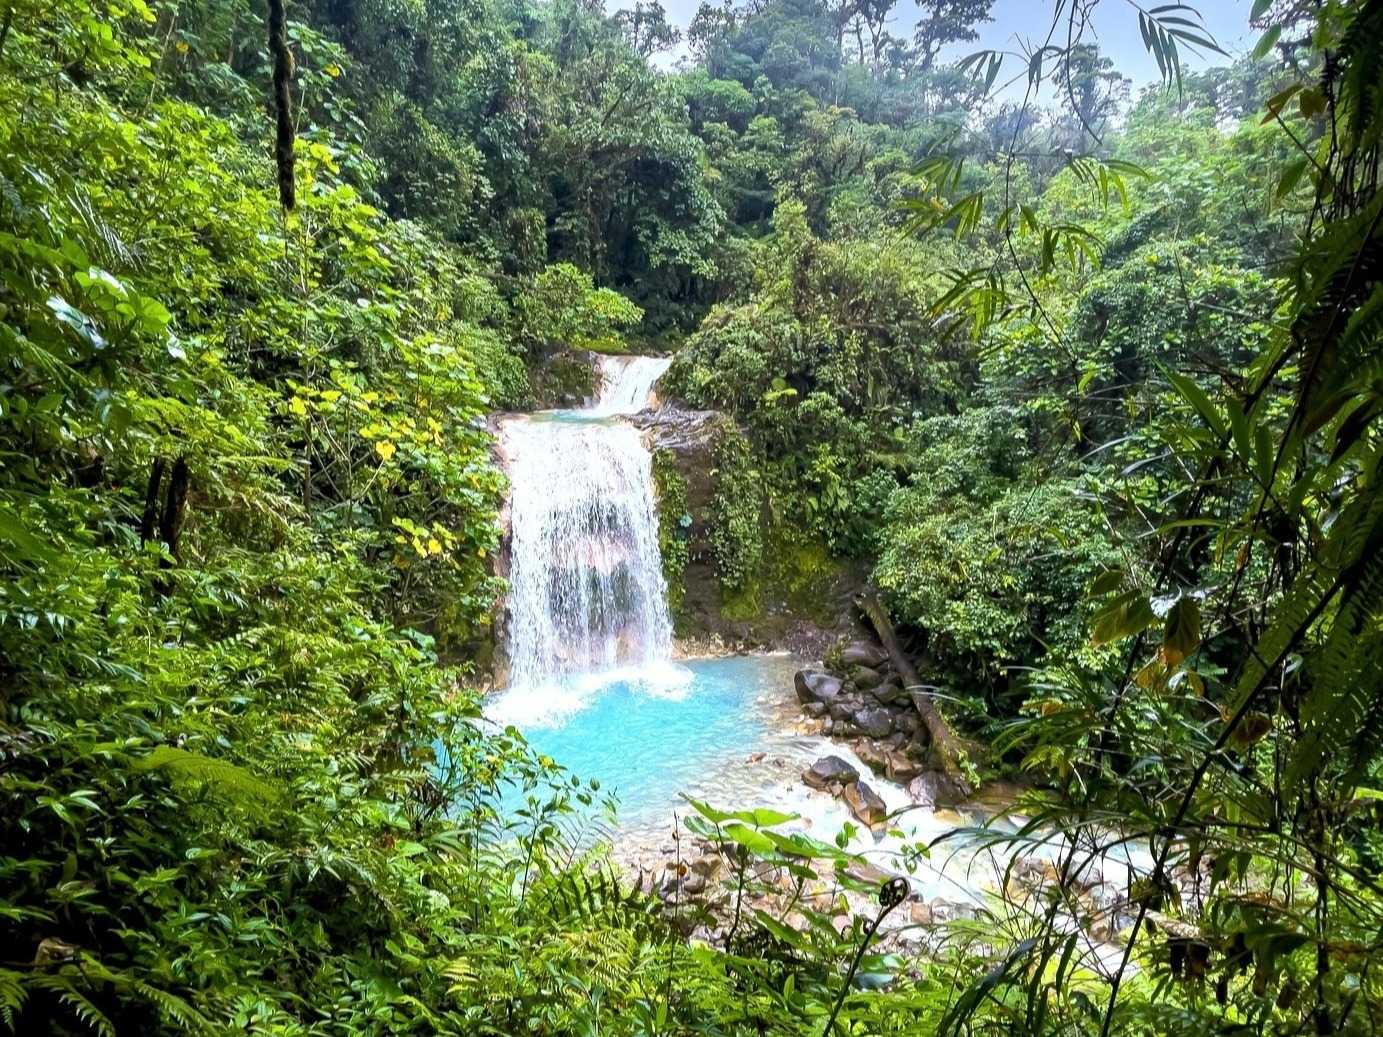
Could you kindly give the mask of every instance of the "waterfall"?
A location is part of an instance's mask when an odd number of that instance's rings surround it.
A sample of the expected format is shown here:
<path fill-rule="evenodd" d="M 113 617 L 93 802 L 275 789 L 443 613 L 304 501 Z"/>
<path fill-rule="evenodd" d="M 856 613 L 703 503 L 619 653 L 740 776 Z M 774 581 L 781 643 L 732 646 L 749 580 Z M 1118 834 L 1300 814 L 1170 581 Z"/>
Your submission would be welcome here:
<path fill-rule="evenodd" d="M 655 381 L 667 370 L 671 362 L 670 358 L 639 356 L 601 356 L 599 366 L 600 390 L 594 406 L 587 412 L 593 416 L 606 416 L 636 413 L 648 405 Z"/>
<path fill-rule="evenodd" d="M 638 431 L 613 416 L 639 411 L 648 402 L 654 383 L 669 361 L 647 357 L 604 357 L 601 363 L 601 388 L 595 403 L 586 409 L 548 412 L 507 422 L 503 435 L 511 485 L 512 551 L 509 604 L 510 687 L 533 688 L 550 685 L 567 676 L 651 664 L 669 658 L 672 636 L 660 559 L 650 457 Z"/>

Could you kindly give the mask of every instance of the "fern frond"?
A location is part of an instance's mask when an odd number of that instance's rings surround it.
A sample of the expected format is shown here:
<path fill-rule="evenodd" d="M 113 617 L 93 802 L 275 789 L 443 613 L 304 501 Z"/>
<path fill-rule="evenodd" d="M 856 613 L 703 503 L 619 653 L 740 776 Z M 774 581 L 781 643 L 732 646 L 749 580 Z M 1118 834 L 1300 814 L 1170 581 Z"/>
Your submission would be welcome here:
<path fill-rule="evenodd" d="M 168 991 L 138 980 L 130 980 L 130 987 L 133 992 L 154 1006 L 161 1018 L 167 1023 L 174 1024 L 185 1032 L 208 1033 L 213 1029 L 211 1023 L 184 999 Z"/>
<path fill-rule="evenodd" d="M 1327 760 L 1343 758 L 1357 744 L 1366 718 L 1377 709 L 1383 694 L 1383 521 L 1377 513 L 1383 509 L 1376 504 L 1364 512 L 1374 519 L 1373 528 L 1349 532 L 1358 560 L 1345 575 L 1340 598 L 1323 644 L 1311 654 L 1307 663 L 1312 686 L 1300 709 L 1305 734 L 1296 746 L 1287 773 L 1287 788 L 1296 787 Z M 1336 522 L 1348 522 L 1349 509 Z"/>
<path fill-rule="evenodd" d="M 56 974 L 36 974 L 28 978 L 28 982 L 31 987 L 45 990 L 55 995 L 59 1002 L 71 1010 L 75 1017 L 102 1037 L 116 1037 L 116 1030 L 111 1020 L 74 985 L 73 980 L 81 976 L 75 969 L 67 968 Z"/>
<path fill-rule="evenodd" d="M 226 761 L 171 746 L 159 746 L 133 765 L 135 771 L 163 770 L 176 782 L 198 782 L 228 800 L 248 807 L 275 805 L 282 797 L 282 791 L 244 768 Z"/>
<path fill-rule="evenodd" d="M 17 1014 L 22 1010 L 27 997 L 27 992 L 24 987 L 22 974 L 10 970 L 0 969 L 0 1020 L 11 1033 L 15 1032 Z"/>

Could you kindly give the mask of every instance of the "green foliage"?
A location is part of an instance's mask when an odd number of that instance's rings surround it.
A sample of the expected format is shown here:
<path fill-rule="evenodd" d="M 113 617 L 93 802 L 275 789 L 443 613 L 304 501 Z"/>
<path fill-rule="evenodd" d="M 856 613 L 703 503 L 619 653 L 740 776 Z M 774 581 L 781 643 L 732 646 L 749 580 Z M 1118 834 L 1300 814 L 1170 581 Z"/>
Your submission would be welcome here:
<path fill-rule="evenodd" d="M 758 289 L 750 303 L 714 309 L 676 357 L 668 378 L 670 388 L 700 406 L 719 408 L 733 415 L 762 453 L 773 509 L 786 524 L 799 524 L 842 556 L 870 551 L 913 415 L 942 407 L 958 390 L 959 358 L 946 352 L 925 314 L 929 277 L 927 256 L 874 241 L 822 241 L 807 228 L 802 206 L 788 202 L 775 215 L 776 234 L 759 249 Z"/>
<path fill-rule="evenodd" d="M 299 142 L 297 210 L 278 211 L 256 103 L 221 115 L 169 94 L 149 73 L 165 37 L 146 34 L 171 9 L 118 6 L 104 32 L 76 2 L 42 15 L 26 6 L 3 18 L 0 276 L 0 658 L 6 685 L 0 696 L 0 938 L 10 950 L 0 988 L 4 1024 L 16 1032 L 387 1032 L 464 1030 L 446 997 L 441 963 L 508 887 L 492 876 L 514 868 L 495 809 L 501 782 L 538 783 L 545 774 L 514 737 L 481 735 L 463 671 L 440 668 L 437 654 L 487 637 L 500 479 L 481 420 L 492 395 L 517 392 L 515 362 L 484 322 L 504 320 L 506 308 L 471 262 L 420 226 L 386 219 L 347 182 L 349 147 L 325 136 Z"/>
<path fill-rule="evenodd" d="M 1032 431 L 1017 408 L 997 406 L 919 422 L 912 432 L 919 447 L 909 455 L 917 473 L 914 483 L 896 492 L 889 503 L 875 576 L 900 618 L 929 632 L 929 653 L 941 663 L 966 665 L 973 673 L 1037 658 L 1048 650 L 1064 657 L 1079 650 L 1085 630 L 1077 603 L 1093 575 L 1116 559 L 1103 534 L 1098 516 L 1083 498 L 1079 481 L 1037 470 Z"/>
<path fill-rule="evenodd" d="M 1372 0 L 1253 5 L 1265 41 L 1252 61 L 1192 74 L 1176 47 L 1214 45 L 1176 4 L 1138 12 L 1143 38 L 1173 89 L 1138 96 L 1087 37 L 1080 4 L 1025 73 L 1059 88 L 1050 118 L 992 96 L 1013 57 L 987 52 L 947 69 L 940 45 L 971 37 L 987 3 L 924 3 L 910 39 L 892 35 L 893 6 L 794 0 L 701 9 L 688 32 L 694 64 L 664 76 L 646 60 L 675 37 L 657 4 L 613 16 L 569 0 L 534 7 L 491 0 L 290 4 L 298 206 L 279 210 L 269 158 L 264 10 L 246 0 L 13 0 L 0 8 L 0 936 L 0 1027 L 15 1033 L 616 1034 L 1372 1032 L 1379 1022 L 1380 842 L 1383 506 L 1380 502 L 1379 78 L 1383 7 Z M 1006 887 L 919 964 L 876 951 L 877 913 L 840 911 L 839 891 L 871 892 L 838 846 L 783 833 L 783 814 L 694 803 L 690 829 L 730 861 L 729 921 L 651 899 L 608 869 L 598 790 L 528 752 L 518 732 L 484 729 L 472 685 L 490 635 L 502 478 L 491 462 L 488 412 L 590 393 L 592 351 L 695 326 L 667 380 L 680 397 L 734 419 L 717 446 L 709 534 L 727 616 L 757 617 L 778 599 L 807 614 L 848 564 L 871 568 L 928 678 L 982 692 L 998 758 L 1039 778 L 1018 808 L 1032 823 L 971 833 L 992 848 L 1026 853 L 1059 830 L 1058 886 L 1027 900 Z M 675 598 L 687 563 L 687 487 L 665 453 L 655 458 L 665 576 Z M 1081 858 L 1128 844 L 1148 850 L 1126 902 L 1092 913 Z M 1097 928 L 1128 952 L 1120 965 L 1086 937 Z"/>
<path fill-rule="evenodd" d="M 608 352 L 624 352 L 619 332 L 638 324 L 642 317 L 641 309 L 610 288 L 595 288 L 590 275 L 568 262 L 546 267 L 523 290 L 514 305 L 514 332 L 532 353 L 554 344 Z"/>

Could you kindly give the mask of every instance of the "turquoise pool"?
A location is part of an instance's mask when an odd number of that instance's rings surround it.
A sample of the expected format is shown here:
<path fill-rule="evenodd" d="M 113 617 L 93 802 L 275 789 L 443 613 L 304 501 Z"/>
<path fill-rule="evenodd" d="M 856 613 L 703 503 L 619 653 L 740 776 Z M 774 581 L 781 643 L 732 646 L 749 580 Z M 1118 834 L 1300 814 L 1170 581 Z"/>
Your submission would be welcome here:
<path fill-rule="evenodd" d="M 670 821 L 672 810 L 685 808 L 680 794 L 713 795 L 720 801 L 737 792 L 753 795 L 745 780 L 746 760 L 757 753 L 784 749 L 788 724 L 795 708 L 791 677 L 797 664 L 785 656 L 738 656 L 669 663 L 650 668 L 569 679 L 559 686 L 505 691 L 492 698 L 486 711 L 492 721 L 518 726 L 532 746 L 583 778 L 594 778 L 619 798 L 621 824 L 633 827 Z"/>

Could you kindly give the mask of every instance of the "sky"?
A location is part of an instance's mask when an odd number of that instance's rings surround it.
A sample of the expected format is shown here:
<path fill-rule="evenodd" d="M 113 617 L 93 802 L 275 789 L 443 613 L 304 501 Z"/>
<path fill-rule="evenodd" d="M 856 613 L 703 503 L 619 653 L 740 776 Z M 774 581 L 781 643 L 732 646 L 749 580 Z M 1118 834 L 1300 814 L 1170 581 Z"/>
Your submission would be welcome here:
<path fill-rule="evenodd" d="M 1102 0 L 1094 11 L 1091 35 L 1118 70 L 1133 81 L 1135 89 L 1160 79 L 1155 59 L 1144 48 L 1135 10 L 1129 0 Z M 994 0 L 991 23 L 979 25 L 980 40 L 951 47 L 942 56 L 955 60 L 981 49 L 1018 50 L 1017 39 L 1044 40 L 1052 18 L 1053 0 Z M 1212 37 L 1232 58 L 1250 51 L 1257 39 L 1247 23 L 1252 0 L 1188 0 L 1199 12 Z M 670 20 L 684 30 L 700 4 L 700 0 L 662 0 Z M 917 8 L 914 0 L 900 0 L 889 29 L 897 36 L 910 35 Z M 1213 52 L 1205 56 L 1210 60 L 1200 60 L 1182 48 L 1183 67 L 1192 70 L 1229 62 Z M 1022 67 L 1010 58 L 1003 69 L 1002 80 L 1021 71 Z M 607 0 L 611 11 L 633 6 L 633 0 Z M 679 54 L 662 55 L 658 64 L 671 68 Z"/>

